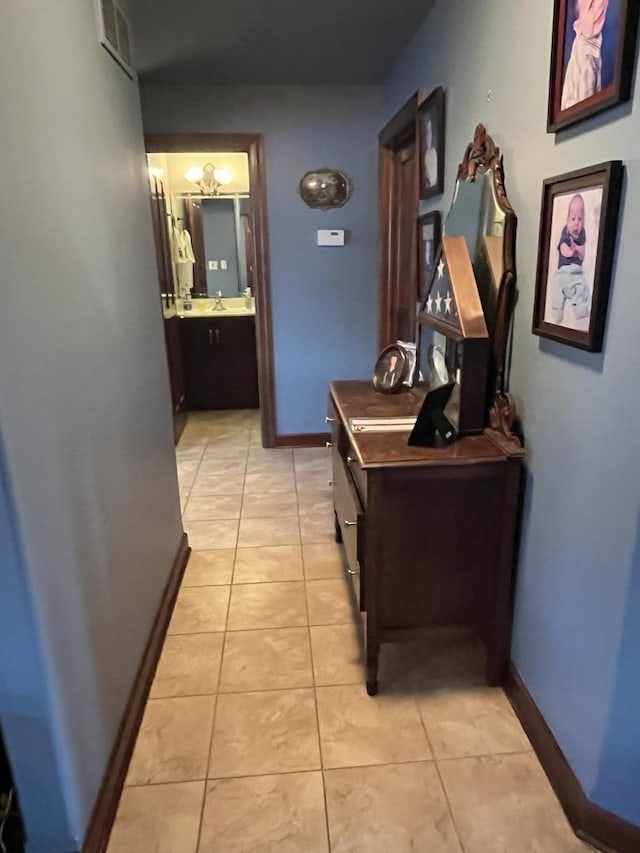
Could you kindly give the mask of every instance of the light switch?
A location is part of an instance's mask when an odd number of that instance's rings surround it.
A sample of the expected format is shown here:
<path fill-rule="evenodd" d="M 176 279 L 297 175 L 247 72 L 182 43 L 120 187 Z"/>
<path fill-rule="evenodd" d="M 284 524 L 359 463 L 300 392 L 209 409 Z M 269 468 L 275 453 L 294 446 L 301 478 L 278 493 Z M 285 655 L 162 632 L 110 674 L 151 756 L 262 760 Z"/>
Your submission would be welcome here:
<path fill-rule="evenodd" d="M 210 260 L 208 263 L 208 267 L 209 271 L 217 271 L 218 269 L 218 261 L 216 260 Z"/>
<path fill-rule="evenodd" d="M 227 261 L 223 259 L 223 260 L 220 261 L 220 269 L 223 270 L 227 270 Z"/>

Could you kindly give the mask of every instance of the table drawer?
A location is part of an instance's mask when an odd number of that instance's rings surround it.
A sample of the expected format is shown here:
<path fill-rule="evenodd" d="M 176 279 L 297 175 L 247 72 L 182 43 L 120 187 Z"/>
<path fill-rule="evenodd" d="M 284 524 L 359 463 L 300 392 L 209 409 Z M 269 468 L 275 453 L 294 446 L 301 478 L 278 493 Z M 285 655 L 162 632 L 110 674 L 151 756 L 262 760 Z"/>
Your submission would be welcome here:
<path fill-rule="evenodd" d="M 356 488 L 362 506 L 366 511 L 367 501 L 367 475 L 363 470 L 357 458 L 355 451 L 350 443 L 344 460 L 347 466 Z"/>
<path fill-rule="evenodd" d="M 357 594 L 360 609 L 364 609 L 363 591 L 360 581 L 360 574 L 364 567 L 365 543 L 365 516 L 356 490 L 350 475 L 340 454 L 334 448 L 333 457 L 334 504 L 337 519 L 340 529 L 346 558 L 347 568 Z"/>

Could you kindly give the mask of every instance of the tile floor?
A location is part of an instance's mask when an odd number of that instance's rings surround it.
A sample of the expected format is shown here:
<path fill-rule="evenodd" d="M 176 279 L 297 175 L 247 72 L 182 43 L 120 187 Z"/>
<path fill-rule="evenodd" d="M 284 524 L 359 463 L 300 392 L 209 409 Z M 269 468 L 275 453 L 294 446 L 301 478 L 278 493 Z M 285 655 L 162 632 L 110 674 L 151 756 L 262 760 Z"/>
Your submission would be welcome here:
<path fill-rule="evenodd" d="M 333 531 L 329 458 L 327 450 L 262 450 L 258 413 L 247 411 L 192 414 L 176 451 L 184 521 L 193 550 L 176 605 L 127 778 L 108 853 L 507 853 L 559 853 L 592 849 L 574 837 L 503 691 L 485 687 L 482 678 L 482 650 L 469 638 L 439 635 L 428 642 L 382 647 L 379 696 L 366 695 L 354 618 Z"/>

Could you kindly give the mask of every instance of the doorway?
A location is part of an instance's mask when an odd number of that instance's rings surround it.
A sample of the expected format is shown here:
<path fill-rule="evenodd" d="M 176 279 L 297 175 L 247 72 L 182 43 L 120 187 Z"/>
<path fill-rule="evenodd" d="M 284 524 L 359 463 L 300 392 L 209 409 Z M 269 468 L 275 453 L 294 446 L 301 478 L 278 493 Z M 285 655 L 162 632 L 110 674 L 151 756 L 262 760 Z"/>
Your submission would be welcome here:
<path fill-rule="evenodd" d="M 417 133 L 417 109 L 423 93 L 417 91 L 379 132 L 379 206 L 381 245 L 381 257 L 378 344 L 380 349 L 397 340 L 415 341 L 415 331 L 416 302 L 419 298 L 417 264 L 418 255 L 416 222 L 419 200 L 419 179 Z"/>
<path fill-rule="evenodd" d="M 255 299 L 255 345 L 257 368 L 257 383 L 261 421 L 261 438 L 264 447 L 273 447 L 275 438 L 275 418 L 272 326 L 264 156 L 262 137 L 258 134 L 147 134 L 144 139 L 147 155 L 222 152 L 245 154 L 248 161 L 248 200 L 232 206 L 238 240 L 242 247 L 237 256 L 239 281 L 244 273 L 247 282 L 252 282 L 251 297 Z M 199 238 L 196 232 L 194 262 L 193 295 L 215 295 L 223 288 L 212 284 L 209 269 L 205 268 L 205 256 L 198 243 Z M 186 206 L 184 220 L 188 217 L 194 232 L 202 226 L 202 201 Z M 222 281 L 222 272 L 229 272 L 229 259 L 225 259 L 225 270 L 218 270 L 217 284 Z M 215 336 L 215 330 L 206 333 Z M 194 263 L 197 255 L 200 264 Z"/>

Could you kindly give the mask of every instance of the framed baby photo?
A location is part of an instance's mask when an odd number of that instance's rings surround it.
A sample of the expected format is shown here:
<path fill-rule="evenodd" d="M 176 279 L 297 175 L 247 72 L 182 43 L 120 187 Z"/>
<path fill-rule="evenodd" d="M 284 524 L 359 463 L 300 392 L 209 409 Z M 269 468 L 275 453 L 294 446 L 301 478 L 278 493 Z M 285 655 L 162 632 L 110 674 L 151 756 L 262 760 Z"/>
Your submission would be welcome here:
<path fill-rule="evenodd" d="M 418 134 L 420 157 L 419 163 L 420 199 L 427 199 L 442 193 L 444 188 L 445 127 L 445 95 L 443 87 L 437 87 L 422 103 L 418 109 Z"/>
<path fill-rule="evenodd" d="M 420 302 L 423 302 L 427 295 L 429 285 L 435 271 L 441 235 L 441 215 L 439 211 L 432 211 L 418 217 L 418 245 L 419 257 L 418 261 L 419 279 L 418 293 Z"/>
<path fill-rule="evenodd" d="M 635 0 L 555 0 L 553 26 L 547 132 L 554 132 L 629 100 L 633 79 L 640 4 Z"/>
<path fill-rule="evenodd" d="M 610 283 L 614 258 L 623 175 L 622 161 L 612 161 L 545 180 L 543 184 L 537 272 L 532 333 L 593 352 L 601 352 L 604 333 Z"/>

